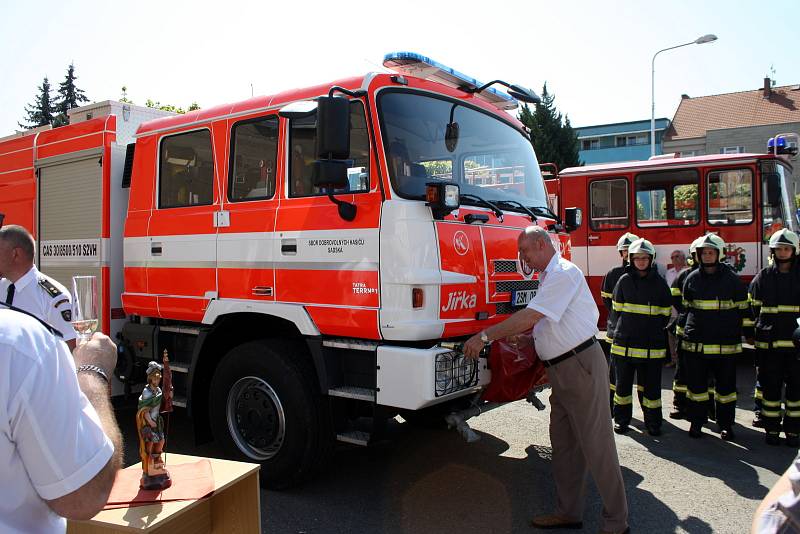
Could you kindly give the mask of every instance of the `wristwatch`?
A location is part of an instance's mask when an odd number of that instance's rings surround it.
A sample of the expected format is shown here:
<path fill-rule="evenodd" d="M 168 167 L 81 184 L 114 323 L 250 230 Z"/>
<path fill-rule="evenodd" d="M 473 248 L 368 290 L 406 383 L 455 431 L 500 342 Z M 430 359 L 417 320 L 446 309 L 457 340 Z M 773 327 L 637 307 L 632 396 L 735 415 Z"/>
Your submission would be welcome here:
<path fill-rule="evenodd" d="M 491 342 L 487 335 L 485 330 L 480 332 L 480 339 L 483 344 L 484 342 L 484 345 L 488 345 Z"/>

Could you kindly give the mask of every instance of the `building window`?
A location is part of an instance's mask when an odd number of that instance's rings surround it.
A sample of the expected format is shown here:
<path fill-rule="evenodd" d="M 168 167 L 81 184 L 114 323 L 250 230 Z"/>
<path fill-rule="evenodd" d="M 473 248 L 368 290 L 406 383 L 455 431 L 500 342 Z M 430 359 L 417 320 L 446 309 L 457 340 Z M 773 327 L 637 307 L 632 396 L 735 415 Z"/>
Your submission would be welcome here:
<path fill-rule="evenodd" d="M 638 227 L 656 227 L 689 226 L 699 223 L 698 193 L 699 189 L 699 176 L 696 170 L 680 170 L 643 173 L 636 176 L 635 180 L 636 218 Z"/>
<path fill-rule="evenodd" d="M 582 150 L 594 150 L 599 148 L 599 140 L 597 139 L 585 139 L 583 140 L 582 141 Z"/>
<path fill-rule="evenodd" d="M 682 157 L 693 157 L 699 155 L 697 150 L 688 150 L 686 151 L 680 151 L 679 156 Z"/>
<path fill-rule="evenodd" d="M 753 220 L 753 180 L 752 173 L 748 168 L 709 172 L 707 176 L 708 222 L 713 225 L 727 225 L 750 224 Z"/>
<path fill-rule="evenodd" d="M 210 205 L 213 200 L 213 186 L 214 166 L 210 131 L 206 129 L 167 137 L 162 140 L 160 152 L 159 193 L 159 208 L 170 208 L 197 205 Z"/>
<path fill-rule="evenodd" d="M 295 197 L 366 192 L 370 190 L 369 173 L 369 136 L 364 109 L 361 101 L 353 100 L 350 109 L 350 155 L 347 172 L 349 183 L 342 188 L 331 191 L 323 190 L 313 184 L 312 170 L 315 159 L 316 131 L 316 114 L 306 118 L 292 120 L 290 124 L 289 189 L 290 196 Z"/>
<path fill-rule="evenodd" d="M 590 225 L 593 230 L 615 230 L 627 228 L 629 224 L 628 189 L 628 183 L 625 178 L 592 181 L 590 185 L 590 196 L 591 202 Z"/>
<path fill-rule="evenodd" d="M 229 199 L 233 201 L 271 198 L 275 192 L 278 137 L 278 116 L 270 116 L 236 123 L 233 127 L 232 135 L 231 166 L 229 172 Z"/>
<path fill-rule="evenodd" d="M 633 146 L 644 145 L 649 144 L 648 138 L 648 134 L 639 134 L 635 135 L 625 135 L 616 137 L 616 147 Z"/>
<path fill-rule="evenodd" d="M 727 146 L 729 147 L 724 147 L 720 148 L 720 154 L 736 154 L 742 153 L 746 152 L 744 146 Z"/>

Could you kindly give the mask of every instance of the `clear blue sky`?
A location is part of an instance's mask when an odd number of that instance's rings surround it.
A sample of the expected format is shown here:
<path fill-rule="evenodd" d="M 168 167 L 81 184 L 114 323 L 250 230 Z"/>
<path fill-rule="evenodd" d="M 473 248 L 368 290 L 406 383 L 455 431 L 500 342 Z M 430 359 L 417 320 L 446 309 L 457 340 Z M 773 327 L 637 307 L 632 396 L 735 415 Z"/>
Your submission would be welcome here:
<path fill-rule="evenodd" d="M 4 73 L 0 94 L 0 137 L 13 133 L 46 74 L 54 87 L 62 80 L 69 62 L 75 62 L 78 84 L 92 100 L 119 99 L 121 86 L 128 86 L 128 97 L 141 105 L 148 98 L 185 107 L 195 100 L 203 107 L 249 98 L 252 85 L 258 95 L 378 70 L 385 52 L 407 50 L 422 53 L 481 80 L 499 78 L 540 90 L 545 80 L 559 107 L 576 126 L 645 119 L 650 117 L 650 64 L 655 51 L 711 33 L 720 37 L 715 43 L 689 46 L 660 54 L 656 62 L 656 116 L 672 118 L 682 93 L 698 96 L 759 88 L 773 65 L 778 85 L 800 84 L 799 36 L 795 4 L 729 0 L 640 2 L 636 1 L 596 1 L 546 2 L 537 0 L 494 2 L 444 2 L 408 0 L 338 3 L 310 1 L 278 2 L 141 0 L 134 2 L 98 1 L 53 1 L 23 2 L 0 0 L 0 72 Z"/>

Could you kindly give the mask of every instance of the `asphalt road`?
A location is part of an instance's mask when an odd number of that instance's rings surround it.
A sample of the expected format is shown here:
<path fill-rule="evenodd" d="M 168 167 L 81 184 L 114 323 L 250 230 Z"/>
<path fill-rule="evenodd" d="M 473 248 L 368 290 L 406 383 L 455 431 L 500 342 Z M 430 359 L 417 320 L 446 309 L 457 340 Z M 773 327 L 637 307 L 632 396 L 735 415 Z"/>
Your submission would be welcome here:
<path fill-rule="evenodd" d="M 454 431 L 421 429 L 399 421 L 390 425 L 390 441 L 369 449 L 341 446 L 329 465 L 316 479 L 290 491 L 261 491 L 263 532 L 273 533 L 341 534 L 372 533 L 534 533 L 527 523 L 533 515 L 550 511 L 555 503 L 550 461 L 551 449 L 548 435 L 549 407 L 541 413 L 523 401 L 504 406 L 470 421 L 482 440 L 469 445 Z M 752 369 L 742 364 L 739 370 L 739 402 L 735 444 L 720 440 L 713 422 L 706 428 L 703 440 L 689 439 L 687 422 L 665 419 L 664 434 L 656 439 L 643 432 L 641 411 L 636 405 L 632 432 L 616 437 L 630 508 L 632 533 L 746 533 L 758 503 L 798 452 L 785 446 L 771 447 L 764 443 L 762 430 L 750 428 L 752 401 L 748 391 L 753 382 Z M 180 411 L 173 415 L 168 451 L 207 456 L 222 456 L 213 443 L 194 447 L 190 424 Z M 117 409 L 126 439 L 126 465 L 138 462 L 132 407 Z M 597 532 L 601 510 L 600 499 L 590 482 L 583 530 L 562 532 Z M 671 403 L 672 370 L 664 369 L 663 399 L 665 415 Z"/>

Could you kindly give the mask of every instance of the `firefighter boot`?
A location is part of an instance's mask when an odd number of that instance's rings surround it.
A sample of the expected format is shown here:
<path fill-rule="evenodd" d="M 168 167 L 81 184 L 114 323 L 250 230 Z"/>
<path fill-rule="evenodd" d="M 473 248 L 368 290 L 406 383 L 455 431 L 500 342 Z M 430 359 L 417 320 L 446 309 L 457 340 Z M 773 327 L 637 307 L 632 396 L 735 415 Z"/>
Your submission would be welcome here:
<path fill-rule="evenodd" d="M 721 440 L 722 439 L 726 441 L 735 441 L 736 437 L 731 427 L 727 427 L 729 428 L 722 429 L 720 433 Z"/>
<path fill-rule="evenodd" d="M 780 440 L 779 433 L 775 432 L 767 432 L 765 438 L 766 443 L 769 445 L 776 446 L 780 445 Z"/>
<path fill-rule="evenodd" d="M 761 411 L 757 411 L 755 412 L 754 413 L 754 418 L 752 424 L 753 427 L 758 428 L 764 428 L 764 420 Z"/>
<path fill-rule="evenodd" d="M 693 438 L 702 438 L 702 423 L 698 422 L 692 422 L 689 431 L 689 436 Z"/>
<path fill-rule="evenodd" d="M 798 434 L 790 433 L 786 433 L 786 439 L 785 444 L 790 447 L 795 448 L 800 447 L 800 437 Z"/>

